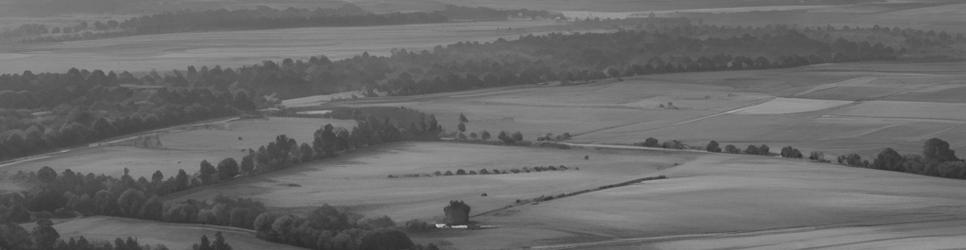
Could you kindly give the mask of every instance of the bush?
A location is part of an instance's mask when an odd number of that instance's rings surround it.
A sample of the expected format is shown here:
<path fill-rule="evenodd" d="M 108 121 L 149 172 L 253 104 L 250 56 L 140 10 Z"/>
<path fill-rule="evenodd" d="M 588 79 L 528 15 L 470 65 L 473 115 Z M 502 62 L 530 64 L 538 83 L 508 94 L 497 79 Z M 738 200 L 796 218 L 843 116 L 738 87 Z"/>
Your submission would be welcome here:
<path fill-rule="evenodd" d="M 808 158 L 810 160 L 820 162 L 829 162 L 825 157 L 823 152 L 816 151 L 812 151 L 814 152 L 811 152 Z"/>
<path fill-rule="evenodd" d="M 802 153 L 797 149 L 794 148 L 790 146 L 785 146 L 787 147 L 782 148 L 781 155 L 784 158 L 794 158 L 799 159 L 803 157 Z"/>
<path fill-rule="evenodd" d="M 724 152 L 732 154 L 740 154 L 741 152 L 736 146 L 728 144 L 724 149 Z"/>
<path fill-rule="evenodd" d="M 742 151 L 746 154 L 752 154 L 756 155 L 760 153 L 759 149 L 757 146 L 753 145 L 748 145 L 744 151 Z"/>
<path fill-rule="evenodd" d="M 466 171 L 462 169 L 458 169 L 456 173 L 458 175 L 466 175 L 467 173 Z"/>
<path fill-rule="evenodd" d="M 719 143 L 713 140 L 709 142 L 705 148 L 708 152 L 713 152 L 718 153 L 716 152 L 721 152 L 722 150 L 719 145 Z"/>
<path fill-rule="evenodd" d="M 647 147 L 659 147 L 660 145 L 659 141 L 656 138 L 650 137 L 646 139 L 645 140 L 643 143 L 640 143 L 640 146 Z"/>

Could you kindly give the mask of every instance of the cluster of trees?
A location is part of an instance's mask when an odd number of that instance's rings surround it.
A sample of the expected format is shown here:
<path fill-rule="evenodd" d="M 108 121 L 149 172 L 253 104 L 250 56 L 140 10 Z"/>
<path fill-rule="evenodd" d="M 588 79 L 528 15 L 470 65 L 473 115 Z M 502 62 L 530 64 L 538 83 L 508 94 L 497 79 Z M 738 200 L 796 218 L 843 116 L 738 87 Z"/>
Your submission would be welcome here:
<path fill-rule="evenodd" d="M 52 73 L 34 74 L 28 71 L 21 74 L 0 74 L 0 146 L 0 161 L 13 158 L 96 141 L 121 135 L 189 122 L 254 111 L 256 105 L 246 91 L 215 90 L 208 88 L 165 88 L 146 90 L 133 89 L 121 85 L 139 80 L 128 73 L 117 74 L 110 72 L 71 69 L 66 73 Z"/>
<path fill-rule="evenodd" d="M 966 179 L 966 162 L 956 156 L 955 151 L 951 149 L 949 143 L 939 138 L 931 138 L 924 142 L 922 154 L 902 154 L 891 148 L 883 149 L 871 162 L 868 160 L 863 160 L 861 156 L 855 153 L 838 156 L 837 161 L 838 163 L 849 166 L 870 168 L 882 170 L 902 172 L 940 177 L 962 179 Z"/>
<path fill-rule="evenodd" d="M 685 149 L 689 147 L 683 143 L 677 140 L 666 141 L 662 143 L 657 139 L 652 137 L 647 137 L 644 142 L 634 143 L 635 146 L 648 147 L 654 147 L 672 149 Z"/>
<path fill-rule="evenodd" d="M 364 218 L 360 215 L 327 205 L 323 205 L 303 216 L 280 213 L 263 213 L 256 218 L 253 225 L 258 238 L 270 241 L 314 249 L 343 249 L 347 250 L 362 249 L 435 249 L 435 246 L 422 246 L 414 244 L 410 238 L 403 232 L 398 230 L 395 222 L 388 217 Z"/>
<path fill-rule="evenodd" d="M 6 220 L 0 217 L 0 249 L 17 250 L 169 250 L 167 246 L 160 244 L 154 245 L 140 244 L 135 237 L 117 238 L 113 241 L 91 241 L 82 236 L 63 239 L 50 220 L 45 218 L 37 220 L 33 229 L 29 232 L 14 221 Z M 230 250 L 232 249 L 220 232 L 216 232 L 214 241 L 210 241 L 206 235 L 201 236 L 200 243 L 194 244 L 194 250 Z"/>
<path fill-rule="evenodd" d="M 477 172 L 476 170 L 469 170 L 459 169 L 455 172 L 448 170 L 444 172 L 440 171 L 436 171 L 431 174 L 431 173 L 395 175 L 388 175 L 388 178 L 398 178 L 403 177 L 408 178 L 442 176 L 451 176 L 474 175 L 481 175 L 514 174 L 550 171 L 566 171 L 570 169 L 564 165 L 556 166 L 551 165 L 543 167 L 545 166 L 524 167 L 521 169 L 517 168 L 504 170 L 498 169 L 481 169 Z M 579 171 L 579 168 L 575 169 Z"/>
<path fill-rule="evenodd" d="M 96 39 L 113 37 L 152 34 L 233 30 L 267 29 L 309 27 L 333 27 L 394 25 L 473 20 L 506 20 L 510 18 L 559 18 L 563 15 L 546 11 L 520 10 L 500 10 L 483 7 L 467 7 L 447 5 L 444 9 L 430 12 L 399 12 L 380 14 L 371 13 L 354 4 L 346 4 L 340 7 L 327 9 L 320 8 L 312 9 L 287 8 L 283 9 L 276 9 L 264 6 L 260 6 L 254 9 L 220 9 L 199 11 L 186 10 L 135 17 L 120 22 L 113 20 L 102 22 L 98 21 L 89 26 L 87 22 L 82 22 L 76 25 L 61 27 L 49 27 L 43 24 L 26 24 L 8 32 L 0 34 L 0 38 L 19 38 L 23 42 L 43 42 Z"/>

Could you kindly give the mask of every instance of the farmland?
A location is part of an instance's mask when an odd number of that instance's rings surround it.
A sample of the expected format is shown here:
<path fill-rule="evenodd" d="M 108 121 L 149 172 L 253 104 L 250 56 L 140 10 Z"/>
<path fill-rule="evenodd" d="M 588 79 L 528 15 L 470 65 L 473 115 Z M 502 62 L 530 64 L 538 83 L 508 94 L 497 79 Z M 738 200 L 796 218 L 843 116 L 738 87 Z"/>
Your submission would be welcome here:
<path fill-rule="evenodd" d="M 871 155 L 887 145 L 905 152 L 919 152 L 922 140 L 931 137 L 947 138 L 955 142 L 966 141 L 960 101 L 955 99 L 957 91 L 966 87 L 959 69 L 966 65 L 957 62 L 909 64 L 887 63 L 826 64 L 791 69 L 670 74 L 639 77 L 616 82 L 612 80 L 573 86 L 537 86 L 482 90 L 411 97 L 397 97 L 342 101 L 337 105 L 356 106 L 405 106 L 437 114 L 442 124 L 451 130 L 455 130 L 457 116 L 462 113 L 469 117 L 468 131 L 521 131 L 530 139 L 549 133 L 572 133 L 576 142 L 631 144 L 649 137 L 680 140 L 692 145 L 702 145 L 712 139 L 724 143 L 786 145 L 836 154 L 854 152 Z M 962 143 L 952 143 L 961 150 L 966 148 Z"/>
<path fill-rule="evenodd" d="M 41 167 L 48 166 L 58 171 L 69 169 L 80 172 L 121 176 L 125 167 L 130 171 L 130 175 L 135 177 L 149 176 L 158 169 L 166 176 L 174 176 L 180 168 L 189 171 L 195 171 L 202 160 L 216 162 L 228 157 L 239 157 L 245 154 L 242 150 L 255 149 L 275 139 L 277 135 L 286 134 L 300 142 L 311 142 L 313 132 L 329 122 L 338 127 L 354 127 L 354 121 L 310 118 L 295 118 L 273 117 L 268 119 L 248 119 L 191 127 L 187 129 L 178 129 L 157 132 L 161 146 L 156 148 L 135 147 L 125 140 L 112 145 L 81 148 L 62 153 L 56 153 L 36 160 L 22 162 L 6 166 L 1 170 L 6 173 L 13 173 L 19 171 L 35 171 Z"/>
<path fill-rule="evenodd" d="M 388 55 L 391 49 L 429 49 L 437 45 L 443 45 L 463 41 L 490 41 L 499 38 L 515 38 L 523 34 L 562 30 L 552 21 L 510 21 L 498 22 L 447 23 L 389 26 L 285 29 L 148 35 L 95 40 L 18 46 L 13 48 L 0 48 L 0 73 L 15 73 L 30 70 L 36 72 L 64 72 L 73 67 L 120 71 L 143 72 L 152 70 L 165 71 L 175 69 L 184 69 L 188 65 L 234 67 L 259 63 L 264 60 L 280 60 L 286 58 L 304 59 L 311 56 L 324 55 L 334 60 L 346 58 L 367 52 L 373 55 Z"/>
<path fill-rule="evenodd" d="M 370 216 L 388 215 L 399 221 L 412 219 L 439 220 L 441 205 L 456 198 L 473 204 L 474 213 L 495 209 L 512 204 L 517 200 L 580 190 L 623 181 L 646 175 L 692 157 L 686 154 L 569 150 L 465 144 L 420 142 L 382 146 L 372 152 L 352 154 L 223 185 L 202 189 L 186 195 L 178 199 L 206 199 L 218 194 L 247 197 L 252 197 L 274 207 L 295 208 L 318 206 L 325 204 L 351 207 L 355 211 Z M 549 165 L 569 167 L 568 171 L 535 172 L 518 174 L 446 176 L 411 178 L 387 178 L 388 175 L 398 175 L 466 170 L 497 169 L 507 170 Z"/>

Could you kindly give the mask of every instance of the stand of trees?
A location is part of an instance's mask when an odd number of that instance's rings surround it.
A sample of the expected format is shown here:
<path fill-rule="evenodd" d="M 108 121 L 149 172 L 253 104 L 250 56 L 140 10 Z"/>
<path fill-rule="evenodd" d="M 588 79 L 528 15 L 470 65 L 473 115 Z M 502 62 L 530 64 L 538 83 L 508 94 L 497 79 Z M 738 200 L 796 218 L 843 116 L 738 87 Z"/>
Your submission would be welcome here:
<path fill-rule="evenodd" d="M 966 179 L 966 161 L 957 157 L 954 151 L 950 149 L 949 143 L 938 138 L 931 138 L 924 142 L 922 154 L 902 154 L 891 148 L 884 148 L 871 162 L 868 160 L 863 160 L 861 156 L 857 154 L 850 154 L 842 155 L 837 158 L 838 163 L 848 166 L 870 168 L 882 170 L 902 172 L 916 174 L 959 179 Z"/>
<path fill-rule="evenodd" d="M 129 88 L 121 85 L 138 80 L 128 73 L 117 74 L 113 72 L 105 73 L 99 70 L 91 71 L 72 69 L 65 73 L 52 73 L 34 74 L 28 71 L 21 74 L 0 74 L 0 161 L 50 151 L 59 148 L 75 146 L 117 136 L 190 122 L 254 111 L 255 104 L 247 92 L 240 90 L 201 88 L 166 88 L 143 90 Z"/>

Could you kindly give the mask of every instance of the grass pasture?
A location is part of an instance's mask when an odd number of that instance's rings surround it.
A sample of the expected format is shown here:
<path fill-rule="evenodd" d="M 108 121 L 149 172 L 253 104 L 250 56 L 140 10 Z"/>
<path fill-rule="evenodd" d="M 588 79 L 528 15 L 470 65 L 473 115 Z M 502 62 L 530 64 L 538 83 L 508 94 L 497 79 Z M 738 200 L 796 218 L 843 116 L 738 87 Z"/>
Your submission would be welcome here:
<path fill-rule="evenodd" d="M 732 246 L 736 248 L 801 248 L 805 246 L 847 247 L 855 246 L 887 246 L 889 242 L 917 243 L 916 237 L 944 237 L 942 245 L 955 245 L 958 241 L 953 234 L 966 230 L 961 221 L 966 219 L 960 211 L 966 207 L 965 194 L 955 191 L 966 186 L 962 181 L 906 174 L 752 156 L 705 155 L 681 165 L 655 173 L 668 175 L 669 179 L 652 181 L 514 208 L 501 214 L 482 216 L 476 219 L 502 227 L 447 238 L 457 246 L 475 246 L 479 242 L 485 242 L 485 249 L 545 245 L 578 249 L 595 249 L 620 246 L 612 249 L 700 249 Z M 502 230 L 524 232 L 512 237 L 500 238 Z M 943 229 L 928 229 L 932 224 L 905 224 L 909 222 L 935 223 Z M 580 245 L 569 245 L 581 242 L 600 242 Z M 846 233 L 840 236 L 828 235 L 836 232 Z M 857 226 L 874 226 L 862 229 Z"/>
<path fill-rule="evenodd" d="M 204 199 L 219 194 L 253 197 L 272 207 L 297 208 L 316 206 L 324 204 L 353 207 L 354 211 L 370 216 L 388 215 L 399 222 L 415 218 L 441 222 L 442 208 L 451 200 L 463 200 L 473 205 L 473 214 L 513 204 L 516 200 L 576 191 L 648 176 L 652 172 L 687 160 L 692 155 L 676 153 L 649 153 L 600 150 L 566 150 L 525 147 L 515 147 L 437 142 L 417 142 L 381 146 L 373 152 L 353 154 L 225 184 L 203 189 L 184 195 L 179 199 Z M 549 165 L 566 165 L 571 170 L 498 175 L 475 175 L 409 178 L 387 178 L 389 174 L 396 175 L 464 170 L 507 169 Z"/>

